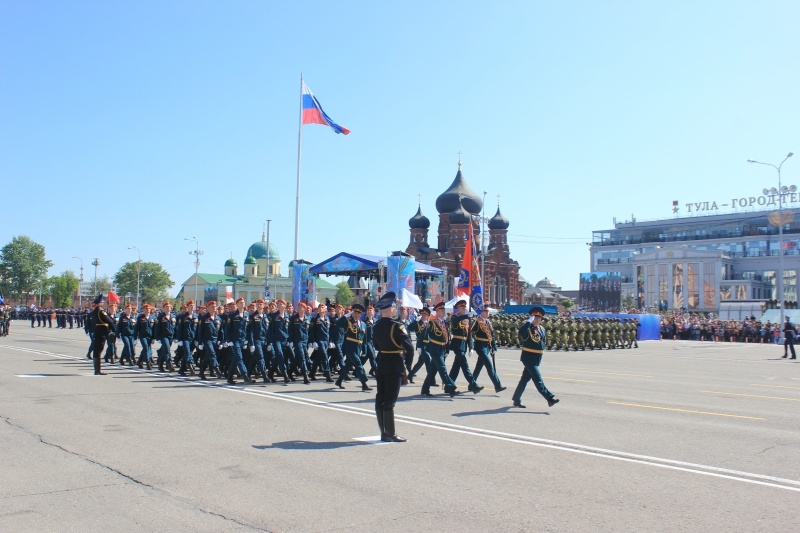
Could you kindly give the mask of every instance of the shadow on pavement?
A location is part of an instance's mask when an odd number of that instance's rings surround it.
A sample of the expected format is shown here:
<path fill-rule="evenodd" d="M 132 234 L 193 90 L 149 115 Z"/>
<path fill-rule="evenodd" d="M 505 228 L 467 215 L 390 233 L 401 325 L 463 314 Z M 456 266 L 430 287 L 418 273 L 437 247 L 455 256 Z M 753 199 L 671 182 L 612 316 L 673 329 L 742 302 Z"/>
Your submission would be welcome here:
<path fill-rule="evenodd" d="M 270 445 L 253 445 L 252 447 L 259 450 L 274 449 L 297 450 L 326 450 L 360 446 L 373 444 L 368 442 L 347 441 L 341 442 L 317 442 L 297 440 L 289 441 L 277 442 Z"/>
<path fill-rule="evenodd" d="M 543 415 L 550 416 L 549 412 L 528 411 L 524 409 L 521 409 L 510 406 L 505 406 L 503 407 L 481 411 L 477 411 L 454 413 L 450 416 L 457 417 L 461 417 L 487 415 L 504 413 L 521 414 L 528 414 Z"/>

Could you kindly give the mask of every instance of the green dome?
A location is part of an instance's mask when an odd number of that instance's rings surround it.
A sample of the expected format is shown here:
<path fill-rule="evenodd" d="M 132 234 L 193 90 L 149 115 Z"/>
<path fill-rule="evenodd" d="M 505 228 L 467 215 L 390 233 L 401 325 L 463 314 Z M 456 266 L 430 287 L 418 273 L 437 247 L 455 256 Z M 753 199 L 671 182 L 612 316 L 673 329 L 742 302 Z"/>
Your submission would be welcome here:
<path fill-rule="evenodd" d="M 226 261 L 224 266 L 227 267 L 237 267 L 238 265 L 236 261 L 232 258 L 231 258 Z"/>
<path fill-rule="evenodd" d="M 247 257 L 251 256 L 257 259 L 267 259 L 267 244 L 265 240 L 262 240 L 251 245 L 247 253 Z M 269 245 L 269 257 L 270 261 L 279 261 L 280 257 L 277 249 L 271 242 Z"/>
<path fill-rule="evenodd" d="M 245 260 L 245 265 L 252 265 L 257 264 L 257 260 L 252 255 L 248 255 L 246 259 Z"/>

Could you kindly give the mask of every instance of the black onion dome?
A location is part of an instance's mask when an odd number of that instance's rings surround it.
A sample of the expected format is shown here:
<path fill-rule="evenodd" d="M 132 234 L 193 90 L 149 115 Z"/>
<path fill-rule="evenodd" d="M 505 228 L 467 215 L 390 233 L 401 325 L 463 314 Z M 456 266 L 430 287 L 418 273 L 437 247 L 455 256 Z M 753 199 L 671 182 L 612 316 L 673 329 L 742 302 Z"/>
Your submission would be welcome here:
<path fill-rule="evenodd" d="M 430 227 L 430 223 L 429 219 L 422 214 L 420 205 L 415 216 L 409 219 L 409 227 L 412 229 L 427 229 Z"/>
<path fill-rule="evenodd" d="M 440 214 L 451 213 L 458 210 L 463 206 L 467 212 L 476 215 L 480 213 L 483 207 L 483 203 L 482 198 L 471 189 L 463 177 L 459 163 L 459 169 L 453 182 L 448 189 L 439 196 L 436 201 L 436 209 Z"/>
<path fill-rule="evenodd" d="M 489 229 L 494 230 L 502 229 L 503 230 L 508 229 L 510 223 L 509 223 L 508 219 L 501 214 L 499 206 L 496 213 L 488 222 Z"/>
<path fill-rule="evenodd" d="M 459 205 L 457 209 L 450 213 L 449 220 L 451 224 L 466 224 L 470 223 L 471 219 L 470 213 L 465 210 L 463 206 Z"/>

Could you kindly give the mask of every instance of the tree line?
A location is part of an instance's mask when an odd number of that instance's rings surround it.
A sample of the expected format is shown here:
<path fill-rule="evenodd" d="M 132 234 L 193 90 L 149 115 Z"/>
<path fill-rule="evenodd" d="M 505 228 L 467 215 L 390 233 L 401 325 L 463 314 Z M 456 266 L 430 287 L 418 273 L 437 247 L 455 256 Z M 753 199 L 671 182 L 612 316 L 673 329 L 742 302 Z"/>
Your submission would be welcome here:
<path fill-rule="evenodd" d="M 44 246 L 23 235 L 13 237 L 11 241 L 0 249 L 0 294 L 27 304 L 40 295 L 44 298 L 48 296 L 52 297 L 53 306 L 60 308 L 72 307 L 73 297 L 80 287 L 80 280 L 73 270 L 66 270 L 58 275 L 48 277 L 48 272 L 54 263 L 47 259 Z M 106 276 L 96 280 L 98 293 L 106 293 L 114 284 L 121 296 L 131 293 L 135 302 L 137 291 L 137 273 L 139 282 L 140 301 L 156 304 L 169 298 L 168 289 L 175 285 L 160 263 L 134 261 L 123 264 L 112 280 Z"/>

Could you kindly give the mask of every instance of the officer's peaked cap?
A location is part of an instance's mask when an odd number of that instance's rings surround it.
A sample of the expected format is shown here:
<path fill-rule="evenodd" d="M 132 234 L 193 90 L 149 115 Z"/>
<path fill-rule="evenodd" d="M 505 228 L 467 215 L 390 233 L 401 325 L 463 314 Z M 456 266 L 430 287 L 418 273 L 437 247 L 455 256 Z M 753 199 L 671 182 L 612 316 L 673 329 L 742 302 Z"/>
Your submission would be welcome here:
<path fill-rule="evenodd" d="M 530 309 L 528 313 L 530 315 L 543 317 L 545 314 L 545 309 L 539 306 L 535 306 Z"/>
<path fill-rule="evenodd" d="M 105 302 L 105 297 L 102 295 L 104 294 L 100 294 L 94 299 L 93 303 L 95 304 L 99 304 Z"/>
<path fill-rule="evenodd" d="M 396 298 L 396 294 L 393 292 L 388 292 L 375 302 L 375 307 L 379 310 L 390 308 L 395 302 Z"/>

